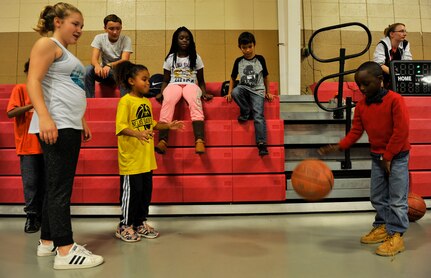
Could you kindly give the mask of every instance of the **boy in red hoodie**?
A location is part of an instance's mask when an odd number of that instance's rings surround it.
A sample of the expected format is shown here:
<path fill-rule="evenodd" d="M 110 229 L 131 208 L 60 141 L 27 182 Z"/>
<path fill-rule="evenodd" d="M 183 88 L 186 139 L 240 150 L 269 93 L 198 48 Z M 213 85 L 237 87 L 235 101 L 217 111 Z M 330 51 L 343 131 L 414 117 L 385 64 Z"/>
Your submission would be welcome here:
<path fill-rule="evenodd" d="M 408 197 L 409 179 L 408 166 L 410 145 L 408 140 L 409 134 L 409 115 L 402 96 L 395 92 L 383 88 L 383 75 L 381 67 L 376 62 L 365 62 L 357 70 L 355 74 L 355 80 L 360 90 L 364 94 L 364 98 L 357 103 L 354 114 L 352 129 L 337 145 L 329 145 L 319 149 L 319 153 L 323 155 L 336 150 L 344 150 L 350 148 L 362 135 L 365 130 L 369 139 L 372 160 L 370 194 L 371 203 L 376 210 L 376 214 L 372 229 L 368 234 L 361 237 L 361 243 L 370 244 L 384 242 L 376 249 L 376 254 L 383 256 L 391 256 L 405 250 L 402 236 L 408 228 L 409 222 L 407 214 L 408 210 L 407 195 Z"/>

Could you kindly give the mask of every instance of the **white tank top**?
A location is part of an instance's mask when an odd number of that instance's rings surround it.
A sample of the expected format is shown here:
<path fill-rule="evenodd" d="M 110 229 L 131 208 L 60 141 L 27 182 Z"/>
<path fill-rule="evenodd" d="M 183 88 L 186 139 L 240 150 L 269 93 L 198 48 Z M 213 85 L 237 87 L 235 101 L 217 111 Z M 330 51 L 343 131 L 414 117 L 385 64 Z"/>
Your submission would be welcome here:
<path fill-rule="evenodd" d="M 54 38 L 50 38 L 62 49 L 63 54 L 60 58 L 54 61 L 49 68 L 42 82 L 42 86 L 44 98 L 47 108 L 58 129 L 71 128 L 79 130 L 83 130 L 82 123 L 82 119 L 86 109 L 86 97 L 84 89 L 84 79 L 85 69 L 81 62 L 58 41 Z M 35 110 L 29 129 L 29 133 L 39 133 L 39 120 Z"/>

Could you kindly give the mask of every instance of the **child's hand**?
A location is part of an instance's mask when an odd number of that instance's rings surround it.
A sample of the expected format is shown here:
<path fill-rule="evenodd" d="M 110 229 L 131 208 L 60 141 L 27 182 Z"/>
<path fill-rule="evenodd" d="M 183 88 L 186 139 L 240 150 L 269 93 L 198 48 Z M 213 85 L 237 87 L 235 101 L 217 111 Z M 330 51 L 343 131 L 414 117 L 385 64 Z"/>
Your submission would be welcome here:
<path fill-rule="evenodd" d="M 229 104 L 232 100 L 232 98 L 231 94 L 226 95 L 224 96 L 226 99 Z"/>
<path fill-rule="evenodd" d="M 205 93 L 202 97 L 205 101 L 209 101 L 209 100 L 213 99 L 214 96 L 211 94 Z"/>
<path fill-rule="evenodd" d="M 48 117 L 44 118 L 39 118 L 39 124 L 40 130 L 39 134 L 40 140 L 46 143 L 47 144 L 51 145 L 56 143 L 58 136 L 58 130 L 55 123 L 49 115 Z"/>
<path fill-rule="evenodd" d="M 380 160 L 380 164 L 383 169 L 384 169 L 386 174 L 389 175 L 390 175 L 391 163 L 391 161 L 386 160 L 382 158 L 382 160 Z"/>
<path fill-rule="evenodd" d="M 155 98 L 157 102 L 162 103 L 163 101 L 163 97 L 162 93 L 160 93 L 156 95 Z"/>
<path fill-rule="evenodd" d="M 266 93 L 265 96 L 265 97 L 270 103 L 274 98 L 275 96 L 274 95 L 270 93 Z"/>
<path fill-rule="evenodd" d="M 82 140 L 83 142 L 87 142 L 91 140 L 92 138 L 92 134 L 90 128 L 89 128 L 87 123 L 84 119 L 82 122 L 83 124 L 82 136 Z"/>
<path fill-rule="evenodd" d="M 140 141 L 149 142 L 149 140 L 153 138 L 154 134 L 152 130 L 144 130 L 142 131 L 138 131 L 136 134 L 136 138 L 140 140 Z"/>
<path fill-rule="evenodd" d="M 181 121 L 173 120 L 175 121 L 173 121 L 168 124 L 170 130 L 171 129 L 175 129 L 173 130 L 180 129 L 184 129 L 184 123 Z"/>
<path fill-rule="evenodd" d="M 324 155 L 337 151 L 341 150 L 340 149 L 338 144 L 333 144 L 335 145 L 329 145 L 321 147 L 318 151 L 319 155 Z"/>

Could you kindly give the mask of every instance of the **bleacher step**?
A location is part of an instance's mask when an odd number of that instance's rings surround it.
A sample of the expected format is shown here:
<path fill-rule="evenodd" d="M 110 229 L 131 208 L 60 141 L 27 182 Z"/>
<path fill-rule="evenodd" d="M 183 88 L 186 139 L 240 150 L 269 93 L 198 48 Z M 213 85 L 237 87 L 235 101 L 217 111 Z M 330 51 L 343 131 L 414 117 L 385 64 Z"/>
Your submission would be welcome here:
<path fill-rule="evenodd" d="M 370 178 L 339 178 L 334 180 L 334 185 L 332 190 L 325 199 L 341 199 L 368 198 L 370 189 Z M 287 185 L 286 198 L 287 200 L 302 199 L 302 197 L 297 194 L 292 187 L 291 180 L 288 180 Z"/>

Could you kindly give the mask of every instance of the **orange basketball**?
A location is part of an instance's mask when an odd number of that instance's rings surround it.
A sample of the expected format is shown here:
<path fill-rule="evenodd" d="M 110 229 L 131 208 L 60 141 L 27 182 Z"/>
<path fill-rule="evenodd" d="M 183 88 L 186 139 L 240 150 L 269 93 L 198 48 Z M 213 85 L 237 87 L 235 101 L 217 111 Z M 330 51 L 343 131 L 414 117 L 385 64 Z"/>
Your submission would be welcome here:
<path fill-rule="evenodd" d="M 334 179 L 333 174 L 331 170 L 323 161 L 315 159 L 308 159 L 304 160 L 297 165 L 293 171 L 291 178 L 292 185 L 296 193 L 305 199 L 311 201 L 316 201 L 321 199 L 328 195 L 332 188 L 334 183 Z"/>
<path fill-rule="evenodd" d="M 408 196 L 408 215 L 409 221 L 414 221 L 418 220 L 423 217 L 426 212 L 426 206 L 425 202 L 422 198 L 422 197 L 414 193 L 410 192 Z"/>

